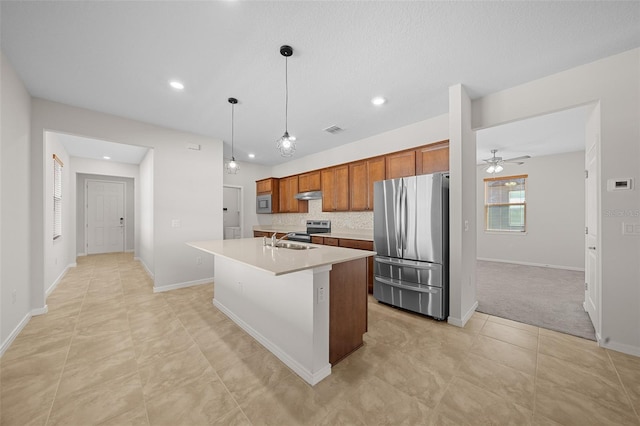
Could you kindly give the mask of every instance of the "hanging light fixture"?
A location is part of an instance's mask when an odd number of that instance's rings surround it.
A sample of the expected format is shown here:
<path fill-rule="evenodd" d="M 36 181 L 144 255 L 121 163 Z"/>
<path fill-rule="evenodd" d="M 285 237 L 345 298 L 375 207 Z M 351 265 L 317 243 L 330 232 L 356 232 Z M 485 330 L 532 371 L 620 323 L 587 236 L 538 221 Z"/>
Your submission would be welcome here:
<path fill-rule="evenodd" d="M 239 170 L 239 166 L 234 157 L 234 108 L 235 104 L 239 101 L 235 98 L 228 98 L 228 101 L 231 105 L 231 151 L 232 149 L 231 155 L 231 159 L 225 163 L 225 166 L 227 174 L 236 174 Z"/>
<path fill-rule="evenodd" d="M 283 157 L 291 157 L 296 149 L 295 137 L 289 135 L 288 130 L 288 57 L 292 56 L 293 50 L 289 45 L 283 45 L 280 49 L 281 55 L 285 57 L 285 131 L 282 137 L 277 140 L 277 148 Z"/>

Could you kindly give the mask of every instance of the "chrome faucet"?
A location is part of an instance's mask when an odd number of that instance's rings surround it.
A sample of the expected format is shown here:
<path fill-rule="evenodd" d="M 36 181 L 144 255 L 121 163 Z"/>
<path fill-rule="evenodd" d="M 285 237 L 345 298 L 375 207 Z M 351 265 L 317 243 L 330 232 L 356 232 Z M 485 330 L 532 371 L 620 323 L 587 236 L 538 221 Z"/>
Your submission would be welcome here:
<path fill-rule="evenodd" d="M 276 233 L 275 233 L 271 236 L 272 244 L 273 247 L 276 247 L 279 242 L 288 237 L 295 235 L 295 232 L 291 232 L 286 234 L 285 235 L 278 239 L 276 239 Z"/>

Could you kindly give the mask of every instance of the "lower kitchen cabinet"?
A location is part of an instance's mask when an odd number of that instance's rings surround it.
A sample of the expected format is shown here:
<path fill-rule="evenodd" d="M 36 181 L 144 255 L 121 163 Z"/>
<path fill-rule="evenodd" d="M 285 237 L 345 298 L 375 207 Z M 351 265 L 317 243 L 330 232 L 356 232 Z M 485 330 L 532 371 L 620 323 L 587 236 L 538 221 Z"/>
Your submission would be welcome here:
<path fill-rule="evenodd" d="M 373 251 L 373 242 L 364 240 L 344 239 L 339 239 L 339 246 L 341 247 L 357 249 L 364 250 Z M 367 258 L 367 288 L 369 294 L 373 294 L 373 279 L 374 275 L 373 256 Z"/>

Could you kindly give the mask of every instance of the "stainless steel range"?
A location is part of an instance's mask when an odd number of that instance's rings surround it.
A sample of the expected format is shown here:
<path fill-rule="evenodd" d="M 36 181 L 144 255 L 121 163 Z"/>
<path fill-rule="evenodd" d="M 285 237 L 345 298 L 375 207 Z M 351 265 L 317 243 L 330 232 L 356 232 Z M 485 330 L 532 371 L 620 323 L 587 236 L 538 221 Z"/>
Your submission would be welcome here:
<path fill-rule="evenodd" d="M 293 241 L 304 242 L 311 243 L 311 234 L 327 233 L 331 232 L 331 222 L 328 220 L 306 220 L 306 232 L 295 232 L 286 239 Z"/>

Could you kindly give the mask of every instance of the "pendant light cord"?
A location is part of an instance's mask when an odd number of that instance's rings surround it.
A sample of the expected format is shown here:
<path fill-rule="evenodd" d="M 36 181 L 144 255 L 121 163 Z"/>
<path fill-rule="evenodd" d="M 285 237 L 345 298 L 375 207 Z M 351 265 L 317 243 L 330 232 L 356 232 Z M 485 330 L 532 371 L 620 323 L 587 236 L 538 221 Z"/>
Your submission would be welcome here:
<path fill-rule="evenodd" d="M 288 133 L 288 58 L 289 57 L 285 56 L 285 95 L 286 93 L 285 100 L 285 132 Z"/>
<path fill-rule="evenodd" d="M 232 160 L 234 160 L 234 104 L 232 104 L 232 143 Z"/>

